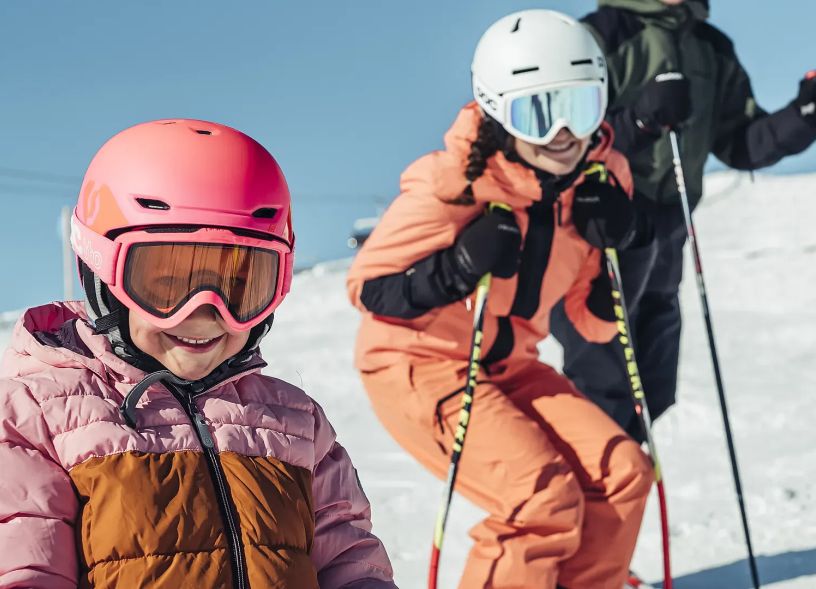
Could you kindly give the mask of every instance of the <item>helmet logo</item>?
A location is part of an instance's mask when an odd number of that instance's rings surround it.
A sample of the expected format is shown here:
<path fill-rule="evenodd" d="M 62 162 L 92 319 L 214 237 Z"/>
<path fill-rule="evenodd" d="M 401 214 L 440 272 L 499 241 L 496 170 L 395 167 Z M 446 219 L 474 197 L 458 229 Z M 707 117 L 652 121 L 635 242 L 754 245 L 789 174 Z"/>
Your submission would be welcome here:
<path fill-rule="evenodd" d="M 489 107 L 494 111 L 498 110 L 498 104 L 496 100 L 490 96 L 478 86 L 475 88 L 477 96 L 483 103 Z"/>
<path fill-rule="evenodd" d="M 78 256 L 90 266 L 93 270 L 98 271 L 102 265 L 102 252 L 93 248 L 91 239 L 83 238 L 81 231 L 73 215 L 70 223 L 71 227 L 70 240 L 73 248 Z"/>
<path fill-rule="evenodd" d="M 93 225 L 100 211 L 101 205 L 101 200 L 99 190 L 93 192 L 94 185 L 94 181 L 89 181 L 84 190 L 84 211 L 85 221 L 89 226 Z"/>
<path fill-rule="evenodd" d="M 96 185 L 94 181 L 88 181 L 83 190 L 78 205 L 78 218 L 89 227 L 103 235 L 111 229 L 125 227 L 131 224 L 127 220 L 123 214 L 110 187 L 106 184 Z"/>

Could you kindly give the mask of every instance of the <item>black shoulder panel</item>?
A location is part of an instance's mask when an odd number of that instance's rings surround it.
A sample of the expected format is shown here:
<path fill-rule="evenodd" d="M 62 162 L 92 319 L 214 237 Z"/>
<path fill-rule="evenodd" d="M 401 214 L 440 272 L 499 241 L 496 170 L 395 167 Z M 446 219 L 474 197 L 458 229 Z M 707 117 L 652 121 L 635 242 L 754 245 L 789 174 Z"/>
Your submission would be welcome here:
<path fill-rule="evenodd" d="M 694 28 L 694 33 L 697 38 L 711 45 L 717 54 L 726 57 L 735 57 L 735 51 L 733 41 L 724 33 L 709 23 L 701 21 Z"/>
<path fill-rule="evenodd" d="M 57 348 L 62 348 L 88 358 L 94 358 L 94 354 L 81 338 L 76 329 L 76 323 L 77 319 L 72 319 L 65 322 L 58 331 L 52 332 L 38 331 L 33 334 L 36 340 L 41 344 L 48 347 Z"/>
<path fill-rule="evenodd" d="M 606 52 L 611 53 L 617 50 L 622 44 L 636 35 L 644 29 L 645 25 L 633 12 L 606 6 L 582 18 L 582 22 L 592 27 L 603 40 L 606 47 Z"/>

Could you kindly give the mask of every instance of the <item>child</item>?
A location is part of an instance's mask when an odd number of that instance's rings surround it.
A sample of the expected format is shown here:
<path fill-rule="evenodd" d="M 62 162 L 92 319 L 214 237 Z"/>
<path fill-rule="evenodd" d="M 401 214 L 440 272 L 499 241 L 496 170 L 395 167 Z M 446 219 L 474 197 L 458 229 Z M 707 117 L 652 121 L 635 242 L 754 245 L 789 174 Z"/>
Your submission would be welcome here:
<path fill-rule="evenodd" d="M 18 324 L 3 364 L 0 391 L 0 587 L 201 588 L 394 588 L 389 560 L 379 540 L 371 532 L 370 509 L 351 462 L 319 406 L 296 386 L 262 375 L 258 344 L 271 327 L 273 312 L 288 292 L 292 275 L 294 246 L 287 184 L 274 158 L 255 140 L 229 127 L 201 121 L 179 119 L 145 123 L 120 132 L 102 147 L 87 171 L 72 221 L 72 240 L 87 298 L 86 307 L 66 301 L 28 310 Z"/>
<path fill-rule="evenodd" d="M 600 49 L 582 26 L 566 16 L 546 10 L 530 10 L 509 15 L 492 25 L 478 43 L 472 67 L 475 102 L 464 107 L 445 139 L 446 150 L 428 154 L 407 168 L 401 179 L 402 191 L 358 254 L 347 279 L 351 300 L 364 312 L 357 342 L 356 364 L 377 415 L 395 439 L 436 476 L 445 476 L 466 378 L 473 321 L 471 294 L 484 273 L 495 276 L 484 320 L 483 356 L 456 488 L 490 515 L 472 530 L 473 545 L 460 588 L 622 589 L 652 480 L 651 464 L 634 441 L 551 367 L 539 361 L 536 344 L 547 336 L 550 310 L 564 296 L 570 318 L 589 341 L 606 342 L 614 337 L 611 294 L 598 247 L 646 246 L 649 240 L 637 228 L 630 202 L 631 178 L 624 158 L 611 149 L 612 132 L 603 122 L 606 102 L 606 70 Z M 513 208 L 510 213 L 488 203 L 499 203 Z"/>

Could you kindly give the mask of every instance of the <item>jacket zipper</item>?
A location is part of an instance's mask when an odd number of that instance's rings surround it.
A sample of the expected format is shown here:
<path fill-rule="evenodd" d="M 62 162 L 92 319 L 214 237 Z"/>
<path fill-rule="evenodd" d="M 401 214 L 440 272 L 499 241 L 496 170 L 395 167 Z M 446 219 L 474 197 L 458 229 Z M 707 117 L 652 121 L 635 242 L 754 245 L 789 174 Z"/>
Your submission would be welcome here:
<path fill-rule="evenodd" d="M 191 394 L 183 394 L 179 392 L 177 398 L 182 401 L 183 406 L 194 427 L 197 436 L 204 449 L 204 453 L 208 466 L 209 473 L 217 492 L 217 498 L 227 530 L 227 537 L 233 570 L 233 580 L 236 589 L 249 589 L 249 583 L 246 574 L 246 561 L 240 535 L 240 529 L 235 517 L 231 497 L 227 488 L 225 475 L 217 454 L 214 449 L 215 445 L 205 418 L 198 410 Z"/>

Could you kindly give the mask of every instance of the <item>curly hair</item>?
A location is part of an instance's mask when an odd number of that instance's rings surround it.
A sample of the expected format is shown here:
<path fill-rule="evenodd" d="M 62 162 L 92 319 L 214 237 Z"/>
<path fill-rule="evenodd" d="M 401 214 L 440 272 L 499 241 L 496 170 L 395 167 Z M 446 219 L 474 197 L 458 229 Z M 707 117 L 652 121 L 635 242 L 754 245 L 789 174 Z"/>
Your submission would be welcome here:
<path fill-rule="evenodd" d="M 472 191 L 472 183 L 484 174 L 488 160 L 500 150 L 506 149 L 507 134 L 497 121 L 486 115 L 480 123 L 476 138 L 471 146 L 465 173 L 468 184 L 462 194 L 445 202 L 458 205 L 471 205 L 476 203 Z"/>

